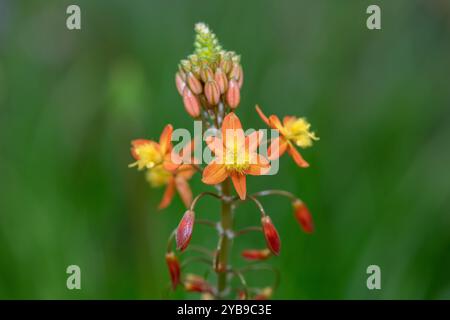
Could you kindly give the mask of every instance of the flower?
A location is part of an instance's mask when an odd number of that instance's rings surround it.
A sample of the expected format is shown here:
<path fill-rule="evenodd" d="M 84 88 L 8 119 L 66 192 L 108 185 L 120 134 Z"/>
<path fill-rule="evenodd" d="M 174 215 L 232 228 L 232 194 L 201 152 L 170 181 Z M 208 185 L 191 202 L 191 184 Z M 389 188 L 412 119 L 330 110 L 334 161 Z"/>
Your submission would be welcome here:
<path fill-rule="evenodd" d="M 187 210 L 183 216 L 177 228 L 176 235 L 176 241 L 177 249 L 181 251 L 184 251 L 187 247 L 191 239 L 195 219 L 195 215 L 194 211 L 188 210 Z"/>
<path fill-rule="evenodd" d="M 175 289 L 180 282 L 180 264 L 178 259 L 172 250 L 171 252 L 166 253 L 166 256 L 165 256 L 168 267 L 171 280 L 172 287 L 175 291 Z"/>
<path fill-rule="evenodd" d="M 171 171 L 175 170 L 179 165 L 179 160 L 176 154 L 171 152 L 172 150 L 172 145 L 171 140 L 173 129 L 172 125 L 168 124 L 164 129 L 160 137 L 159 143 L 150 140 L 140 139 L 133 140 L 131 143 L 132 144 L 131 153 L 136 161 L 128 166 L 133 167 L 137 166 L 139 171 L 145 168 L 150 169 L 162 164 L 166 170 Z"/>
<path fill-rule="evenodd" d="M 266 243 L 271 252 L 275 255 L 278 255 L 280 251 L 281 242 L 278 233 L 269 216 L 263 216 L 261 220 L 263 231 L 265 237 Z"/>
<path fill-rule="evenodd" d="M 308 208 L 306 206 L 301 200 L 298 199 L 293 202 L 294 212 L 295 217 L 304 231 L 304 232 L 308 233 L 312 233 L 314 230 L 313 220 Z"/>
<path fill-rule="evenodd" d="M 162 199 L 158 207 L 160 209 L 166 208 L 171 202 L 176 191 L 178 192 L 186 208 L 189 207 L 192 201 L 192 192 L 187 181 L 192 177 L 196 170 L 190 165 L 183 164 L 173 172 L 168 171 L 162 166 L 156 167 L 147 171 L 146 178 L 153 187 L 157 187 L 167 185 Z"/>
<path fill-rule="evenodd" d="M 283 118 L 283 124 L 276 115 L 272 115 L 267 118 L 257 104 L 256 111 L 264 122 L 273 129 L 278 130 L 280 136 L 273 140 L 268 151 L 270 161 L 280 157 L 286 150 L 292 158 L 293 158 L 297 165 L 304 168 L 309 166 L 295 147 L 306 148 L 312 146 L 313 141 L 320 139 L 313 134 L 315 133 L 310 131 L 310 125 L 305 118 L 297 118 L 293 116 L 287 116 Z"/>
<path fill-rule="evenodd" d="M 185 290 L 189 292 L 208 293 L 212 293 L 212 289 L 208 282 L 202 277 L 197 275 L 192 274 L 188 274 L 184 282 Z"/>
<path fill-rule="evenodd" d="M 240 120 L 232 111 L 224 118 L 221 130 L 222 132 L 222 137 L 209 137 L 207 140 L 208 147 L 212 150 L 216 157 L 204 170 L 202 180 L 205 184 L 214 185 L 222 182 L 229 177 L 230 177 L 239 196 L 243 201 L 246 197 L 246 175 L 262 175 L 270 169 L 269 161 L 264 157 L 258 154 L 256 150 L 263 135 L 258 130 L 245 137 Z"/>
<path fill-rule="evenodd" d="M 261 250 L 253 249 L 249 249 L 245 250 L 241 253 L 242 257 L 243 257 L 248 260 L 265 260 L 270 257 L 271 252 L 268 248 Z"/>
<path fill-rule="evenodd" d="M 172 152 L 172 144 L 171 140 L 173 128 L 169 123 L 164 129 L 161 135 L 158 143 L 154 141 L 142 139 L 133 140 L 132 143 L 131 153 L 136 161 L 128 166 L 133 167 L 137 166 L 139 170 L 147 169 L 146 178 L 152 187 L 160 187 L 165 185 L 166 187 L 163 197 L 158 207 L 160 209 L 166 208 L 170 204 L 176 190 L 177 190 L 185 206 L 189 207 L 192 201 L 192 192 L 187 182 L 195 172 L 195 168 L 190 165 L 183 165 L 181 155 L 187 151 L 185 147 L 180 154 Z M 192 143 L 187 146 L 192 148 Z"/>

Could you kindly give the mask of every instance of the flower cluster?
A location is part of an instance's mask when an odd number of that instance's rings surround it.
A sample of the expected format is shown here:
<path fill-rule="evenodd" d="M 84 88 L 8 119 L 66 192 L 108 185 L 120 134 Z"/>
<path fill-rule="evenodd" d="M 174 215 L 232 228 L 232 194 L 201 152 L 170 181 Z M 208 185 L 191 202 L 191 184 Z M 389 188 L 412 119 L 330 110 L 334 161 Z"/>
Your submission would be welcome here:
<path fill-rule="evenodd" d="M 294 216 L 305 233 L 313 233 L 314 225 L 310 211 L 301 199 L 286 190 L 267 190 L 251 193 L 247 192 L 246 177 L 266 174 L 271 169 L 271 162 L 288 153 L 299 167 L 304 168 L 310 166 L 296 148 L 309 148 L 317 138 L 306 119 L 289 116 L 284 117 L 282 122 L 276 115 L 266 116 L 257 105 L 256 111 L 266 125 L 277 132 L 278 136 L 270 141 L 267 157 L 258 150 L 264 134 L 258 130 L 246 135 L 241 122 L 235 112 L 240 102 L 240 92 L 243 82 L 243 73 L 239 54 L 223 50 L 214 33 L 203 23 L 196 24 L 195 52 L 186 59 L 181 61 L 175 79 L 176 85 L 188 114 L 220 134 L 206 138 L 206 143 L 215 158 L 204 167 L 185 160 L 192 159 L 193 143 L 189 143 L 179 152 L 175 152 L 172 142 L 173 126 L 166 125 L 158 142 L 141 139 L 132 141 L 131 154 L 135 160 L 130 166 L 146 172 L 146 178 L 152 187 L 167 186 L 158 208 L 167 208 L 177 190 L 186 207 L 185 213 L 169 238 L 166 255 L 172 289 L 182 286 L 187 292 L 201 293 L 203 298 L 229 298 L 232 294 L 239 299 L 269 299 L 278 285 L 278 271 L 262 262 L 280 254 L 281 244 L 279 233 L 259 199 L 268 196 L 277 195 L 285 197 L 291 202 Z M 235 269 L 229 259 L 233 241 L 250 231 L 264 235 L 265 247 L 245 249 L 241 254 L 243 259 L 253 262 L 245 267 Z M 243 201 L 254 202 L 260 214 L 258 225 L 250 226 L 240 230 L 234 229 L 234 209 Z M 198 201 L 204 197 L 216 198 L 221 205 L 219 222 L 197 218 L 195 208 Z M 205 245 L 190 245 L 194 228 L 198 225 L 212 227 L 217 231 L 218 243 L 215 249 Z M 256 271 L 273 271 L 273 283 L 262 287 L 250 287 L 245 278 L 245 273 Z M 204 191 L 193 197 L 188 182 L 196 172 L 200 173 L 203 184 L 214 186 L 218 192 Z M 215 280 L 185 272 L 191 263 L 205 263 L 214 275 Z M 181 264 L 174 248 L 180 252 L 191 251 L 200 254 L 188 258 Z M 230 287 L 234 277 L 241 284 L 234 288 Z M 236 196 L 232 194 L 231 184 L 236 192 Z"/>

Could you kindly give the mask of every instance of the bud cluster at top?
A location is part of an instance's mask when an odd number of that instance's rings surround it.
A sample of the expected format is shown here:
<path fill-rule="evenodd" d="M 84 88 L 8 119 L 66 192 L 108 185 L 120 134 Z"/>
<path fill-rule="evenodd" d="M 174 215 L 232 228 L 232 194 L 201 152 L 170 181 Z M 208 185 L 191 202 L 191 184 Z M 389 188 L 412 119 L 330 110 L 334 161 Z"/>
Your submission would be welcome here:
<path fill-rule="evenodd" d="M 243 83 L 243 73 L 239 55 L 234 52 L 223 50 L 215 34 L 204 23 L 199 23 L 195 25 L 196 35 L 194 45 L 196 51 L 185 59 L 181 60 L 176 77 L 176 84 L 178 91 L 183 98 L 183 102 L 188 113 L 194 118 L 199 116 L 202 108 L 209 109 L 223 103 L 233 109 L 239 105 L 240 99 L 240 89 Z"/>

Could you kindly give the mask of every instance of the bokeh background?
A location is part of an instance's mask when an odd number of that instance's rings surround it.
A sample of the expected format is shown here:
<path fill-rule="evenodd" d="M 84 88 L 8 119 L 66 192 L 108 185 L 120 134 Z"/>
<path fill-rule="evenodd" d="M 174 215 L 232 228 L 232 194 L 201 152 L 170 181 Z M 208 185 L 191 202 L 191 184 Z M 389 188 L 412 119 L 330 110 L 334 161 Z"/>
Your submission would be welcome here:
<path fill-rule="evenodd" d="M 200 20 L 209 24 L 226 48 L 242 54 L 245 78 L 238 114 L 246 127 L 264 128 L 253 107 L 258 102 L 268 114 L 307 116 L 321 140 L 303 154 L 312 166 L 306 170 L 298 169 L 290 158 L 282 158 L 280 173 L 273 177 L 249 178 L 248 190 L 257 191 L 266 188 L 284 188 L 300 195 L 313 211 L 317 231 L 312 235 L 303 234 L 294 220 L 289 202 L 282 198 L 262 199 L 282 237 L 282 254 L 270 262 L 281 271 L 282 281 L 274 299 L 450 299 L 450 87 L 450 0 L 343 1 L 229 1 L 176 0 L 172 1 L 24 1 L 0 0 L 0 299 L 60 299 L 132 299 L 197 298 L 179 291 L 167 295 L 168 275 L 164 259 L 167 238 L 185 211 L 178 197 L 166 211 L 155 210 L 164 190 L 150 188 L 141 173 L 126 167 L 132 160 L 129 153 L 130 140 L 141 137 L 157 139 L 165 123 L 193 130 L 191 119 L 185 113 L 173 81 L 178 61 L 192 51 L 193 25 Z M 75 2 L 82 10 L 82 31 L 66 30 L 66 7 Z M 369 291 L 366 287 L 366 268 L 373 263 L 382 267 L 382 290 Z M 382 31 L 369 31 L 366 27 L 367 5 L 378 4 L 382 10 Z M 70 291 L 66 288 L 66 266 L 78 264 L 82 271 L 82 289 Z M 249 235 L 234 243 L 234 263 L 242 266 L 237 250 L 264 245 L 261 235 Z M 239 207 L 236 216 L 238 226 L 258 223 L 258 213 L 251 204 Z M 194 230 L 193 243 L 214 247 L 213 233 L 201 225 Z M 218 218 L 218 205 L 213 200 L 199 203 L 198 215 L 212 219 Z M 251 274 L 249 280 L 253 286 L 268 284 L 271 274 Z M 195 177 L 192 187 L 196 193 L 205 189 Z M 192 270 L 203 273 L 201 265 Z"/>

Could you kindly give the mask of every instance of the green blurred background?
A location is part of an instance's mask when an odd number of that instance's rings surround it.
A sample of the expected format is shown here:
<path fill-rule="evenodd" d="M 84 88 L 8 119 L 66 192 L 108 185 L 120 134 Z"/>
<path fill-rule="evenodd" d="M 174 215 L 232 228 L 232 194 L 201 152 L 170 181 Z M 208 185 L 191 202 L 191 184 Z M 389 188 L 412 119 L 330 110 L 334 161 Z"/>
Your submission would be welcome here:
<path fill-rule="evenodd" d="M 205 1 L 201 0 L 147 1 L 0 1 L 0 298 L 73 298 L 128 299 L 197 298 L 180 291 L 167 295 L 168 275 L 164 259 L 167 238 L 185 211 L 178 197 L 169 208 L 161 212 L 155 210 L 164 190 L 149 188 L 142 174 L 130 168 L 129 140 L 142 137 L 157 139 L 165 123 L 194 130 L 173 83 L 178 61 L 192 51 L 194 23 L 204 21 L 215 31 L 225 48 L 242 54 L 245 77 L 239 114 L 245 127 L 264 128 L 253 107 L 258 102 L 268 114 L 307 116 L 321 140 L 303 153 L 312 166 L 306 170 L 298 169 L 290 158 L 283 158 L 279 175 L 248 179 L 249 191 L 281 187 L 300 195 L 309 206 L 315 218 L 316 234 L 304 235 L 294 221 L 289 202 L 282 198 L 262 199 L 282 238 L 282 254 L 270 262 L 281 270 L 282 280 L 274 299 L 450 299 L 450 107 L 450 0 L 344 1 Z M 82 11 L 82 31 L 68 31 L 65 25 L 67 5 L 77 3 Z M 373 263 L 382 267 L 382 290 L 369 291 L 366 287 L 366 268 Z M 367 5 L 379 4 L 382 11 L 382 31 L 369 31 L 366 27 Z M 66 266 L 78 264 L 82 271 L 82 289 L 70 291 L 66 288 Z M 235 217 L 239 226 L 258 223 L 258 213 L 250 203 L 239 207 Z M 234 243 L 236 265 L 243 264 L 236 250 L 264 245 L 262 236 L 249 235 Z M 193 243 L 214 247 L 213 233 L 201 225 L 194 230 Z M 212 200 L 199 203 L 198 216 L 216 219 L 219 205 Z M 252 275 L 251 285 L 264 285 L 267 274 Z M 192 185 L 195 193 L 205 189 L 197 177 Z"/>

